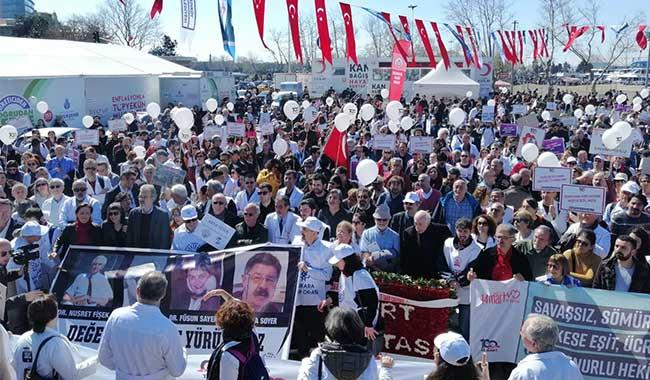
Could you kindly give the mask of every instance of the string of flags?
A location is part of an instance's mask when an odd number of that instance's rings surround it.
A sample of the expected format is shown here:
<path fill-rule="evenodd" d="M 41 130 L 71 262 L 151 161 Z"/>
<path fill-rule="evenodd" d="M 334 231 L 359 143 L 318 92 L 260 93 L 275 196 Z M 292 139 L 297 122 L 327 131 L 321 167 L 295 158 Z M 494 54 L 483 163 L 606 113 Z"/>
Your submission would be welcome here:
<path fill-rule="evenodd" d="M 399 24 L 393 24 L 391 14 L 366 7 L 352 5 L 344 2 L 338 2 L 343 20 L 346 38 L 346 59 L 358 65 L 353 19 L 353 8 L 360 10 L 377 19 L 387 26 L 399 52 L 408 63 L 409 58 L 415 64 L 415 52 L 409 19 L 405 16 L 398 15 Z M 503 60 L 513 65 L 524 64 L 526 47 L 532 45 L 528 50 L 532 52 L 532 61 L 550 57 L 548 46 L 548 31 L 544 28 L 523 30 L 492 30 L 486 38 L 491 38 Z M 479 45 L 482 39 L 480 31 L 471 26 L 441 23 L 460 45 L 467 66 L 475 66 L 480 69 L 483 65 L 482 53 Z M 324 62 L 333 63 L 332 51 L 325 0 L 314 0 L 318 42 Z M 235 38 L 232 22 L 232 0 L 218 0 L 218 11 L 224 49 L 235 59 Z M 298 4 L 298 0 L 286 0 L 287 14 L 295 57 L 302 64 L 303 58 L 300 34 Z M 432 39 L 427 29 L 427 22 L 416 18 L 414 23 L 431 66 L 436 68 L 438 60 Z M 433 33 L 438 53 L 446 69 L 450 68 L 451 64 L 447 48 L 440 32 L 439 22 L 427 21 Z M 578 39 L 588 34 L 591 26 L 565 25 L 568 39 L 563 48 L 563 52 L 569 51 Z M 260 39 L 264 47 L 268 49 L 264 36 L 265 0 L 252 0 L 255 18 Z M 621 38 L 622 33 L 630 28 L 629 23 L 621 25 L 612 25 L 608 28 L 604 25 L 595 26 L 596 33 L 600 33 L 600 42 L 605 44 L 607 31 L 613 32 L 615 39 Z M 648 40 L 645 34 L 647 25 L 638 25 L 635 38 L 640 49 L 645 50 L 648 46 Z M 163 0 L 154 0 L 150 13 L 152 19 L 163 11 Z M 405 49 L 400 40 L 410 41 L 410 49 Z M 124 4 L 124 0 L 117 0 Z"/>

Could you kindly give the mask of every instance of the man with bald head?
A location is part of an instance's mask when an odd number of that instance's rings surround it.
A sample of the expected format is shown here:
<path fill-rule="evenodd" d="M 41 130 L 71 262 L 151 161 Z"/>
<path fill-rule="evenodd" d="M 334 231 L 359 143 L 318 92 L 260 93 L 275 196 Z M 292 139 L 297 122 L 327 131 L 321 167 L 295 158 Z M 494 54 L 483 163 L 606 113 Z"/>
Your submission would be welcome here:
<path fill-rule="evenodd" d="M 443 247 L 445 240 L 452 235 L 445 224 L 431 223 L 431 215 L 423 210 L 415 212 L 414 219 L 414 225 L 406 228 L 401 236 L 400 253 L 401 251 L 400 261 L 401 273 L 417 278 L 432 278 L 444 268 L 444 260 Z"/>
<path fill-rule="evenodd" d="M 472 195 L 467 192 L 467 185 L 466 181 L 462 179 L 458 179 L 453 184 L 452 191 L 443 196 L 440 201 L 433 214 L 433 220 L 438 223 L 446 224 L 450 232 L 454 234 L 456 221 L 461 218 L 466 218 L 471 220 L 480 214 L 481 210 L 480 204 Z"/>

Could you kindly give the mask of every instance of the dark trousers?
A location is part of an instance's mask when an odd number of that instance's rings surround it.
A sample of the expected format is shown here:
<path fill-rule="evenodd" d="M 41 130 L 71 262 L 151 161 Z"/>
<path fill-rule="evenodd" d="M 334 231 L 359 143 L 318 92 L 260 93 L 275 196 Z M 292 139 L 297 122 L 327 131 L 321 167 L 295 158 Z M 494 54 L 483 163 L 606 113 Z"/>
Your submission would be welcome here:
<path fill-rule="evenodd" d="M 292 336 L 291 348 L 298 350 L 298 360 L 310 355 L 310 350 L 318 346 L 318 343 L 323 341 L 325 336 L 324 329 L 324 314 L 318 311 L 317 306 L 296 306 L 295 310 L 294 321 Z"/>

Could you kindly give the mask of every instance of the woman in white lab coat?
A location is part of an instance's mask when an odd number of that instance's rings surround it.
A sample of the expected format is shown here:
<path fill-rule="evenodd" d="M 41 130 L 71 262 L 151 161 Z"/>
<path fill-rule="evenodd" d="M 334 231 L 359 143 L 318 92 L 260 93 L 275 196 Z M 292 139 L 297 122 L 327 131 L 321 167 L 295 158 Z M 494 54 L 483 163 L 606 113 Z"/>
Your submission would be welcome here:
<path fill-rule="evenodd" d="M 36 371 L 40 376 L 50 378 L 56 373 L 61 380 L 77 380 L 91 375 L 95 372 L 97 365 L 97 357 L 92 357 L 84 361 L 79 352 L 65 336 L 58 333 L 56 329 L 58 310 L 56 298 L 50 294 L 34 300 L 28 307 L 28 317 L 33 329 L 23 334 L 19 339 L 13 355 L 13 366 L 19 379 L 25 379 L 26 375 L 31 373 L 33 379 Z M 37 368 L 32 368 L 33 364 Z"/>

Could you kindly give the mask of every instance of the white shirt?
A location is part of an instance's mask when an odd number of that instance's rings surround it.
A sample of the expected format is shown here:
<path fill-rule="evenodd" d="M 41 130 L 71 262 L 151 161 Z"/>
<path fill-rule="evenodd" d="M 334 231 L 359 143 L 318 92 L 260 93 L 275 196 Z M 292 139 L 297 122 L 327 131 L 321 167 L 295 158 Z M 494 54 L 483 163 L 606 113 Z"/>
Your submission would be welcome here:
<path fill-rule="evenodd" d="M 171 249 L 176 250 L 190 252 L 197 252 L 200 247 L 206 243 L 196 234 L 188 231 L 185 224 L 183 224 L 174 231 L 174 235 Z"/>
<path fill-rule="evenodd" d="M 170 320 L 161 313 L 158 306 L 136 303 L 130 306 L 119 308 L 112 312 L 107 322 L 98 350 L 100 363 L 106 367 L 116 372 L 116 380 L 152 380 L 167 379 L 171 377 L 180 377 L 185 370 L 187 363 L 186 353 L 177 328 Z"/>
<path fill-rule="evenodd" d="M 0 323 L 0 359 L 5 363 L 12 363 L 13 355 L 10 346 L 10 336 L 2 325 Z M 7 380 L 16 380 L 15 370 L 9 365 L 1 367 L 4 369 L 0 369 L 0 378 Z"/>
<path fill-rule="evenodd" d="M 551 217 L 550 213 L 547 213 L 544 207 L 543 203 L 539 203 L 538 209 L 538 213 L 543 216 L 546 220 L 550 221 L 558 236 L 560 236 L 567 230 L 568 224 L 568 212 L 565 210 L 561 210 L 557 201 L 554 201 L 555 210 L 557 214 L 555 218 Z"/>
<path fill-rule="evenodd" d="M 232 198 L 234 198 L 241 189 L 240 188 L 237 180 L 233 179 L 232 177 L 228 177 L 224 184 L 224 188 L 223 192 L 225 196 Z"/>
<path fill-rule="evenodd" d="M 100 206 L 104 204 L 105 199 L 106 195 L 112 188 L 111 182 L 109 178 L 98 175 L 96 175 L 94 187 L 91 186 L 90 183 L 86 177 L 82 178 L 87 186 L 87 194 L 99 202 Z M 103 187 L 101 182 L 101 181 L 103 181 Z M 99 179 L 101 176 L 101 180 Z"/>
<path fill-rule="evenodd" d="M 363 306 L 359 305 L 355 302 L 356 292 L 367 289 L 375 289 L 379 298 L 379 290 L 370 273 L 367 270 L 361 269 L 354 272 L 352 276 L 348 277 L 341 273 L 339 281 L 339 305 L 342 307 L 348 307 L 357 310 Z M 375 315 L 373 321 L 373 325 L 377 324 L 378 315 Z M 378 309 L 377 314 L 380 313 Z"/>
<path fill-rule="evenodd" d="M 59 224 L 60 212 L 61 213 L 63 202 L 71 198 L 63 194 L 61 199 L 57 201 L 52 197 L 48 198 L 43 204 L 42 208 L 44 215 L 49 222 L 58 227 L 65 226 Z"/>
<path fill-rule="evenodd" d="M 293 209 L 297 209 L 299 206 L 304 196 L 304 194 L 301 190 L 296 187 L 295 186 L 289 197 L 290 204 L 290 208 Z M 281 197 L 286 195 L 287 189 L 288 188 L 284 187 L 280 189 L 279 189 L 277 193 L 276 198 Z"/>
<path fill-rule="evenodd" d="M 302 260 L 308 265 L 308 272 L 299 271 L 299 282 L 297 300 L 296 305 L 316 306 L 326 297 L 326 282 L 330 280 L 332 275 L 332 266 L 328 261 L 332 254 L 330 248 L 323 243 L 319 238 L 311 245 L 304 245 L 302 249 Z"/>
<path fill-rule="evenodd" d="M 25 372 L 30 370 L 32 366 L 32 361 L 35 357 L 39 346 L 45 339 L 51 336 L 58 336 L 51 339 L 42 347 L 37 364 L 37 372 L 42 376 L 50 376 L 55 369 L 62 380 L 74 380 L 83 378 L 94 374 L 97 368 L 97 357 L 94 356 L 85 360 L 71 342 L 64 336 L 60 334 L 55 330 L 47 327 L 43 333 L 36 333 L 29 331 L 21 335 L 17 343 L 13 356 L 12 364 L 20 379 L 23 379 Z"/>
<path fill-rule="evenodd" d="M 443 250 L 447 264 L 450 270 L 456 275 L 464 271 L 470 263 L 476 259 L 482 250 L 480 246 L 473 240 L 471 244 L 461 250 L 456 249 L 453 244 L 454 238 L 447 238 L 443 245 Z M 465 305 L 469 305 L 469 286 L 467 286 L 458 288 L 458 295 L 459 303 Z"/>
<path fill-rule="evenodd" d="M 512 372 L 508 380 L 582 380 L 583 377 L 575 363 L 568 357 L 564 354 L 558 351 L 549 351 L 551 352 L 537 353 L 530 354 L 520 361 L 516 368 Z"/>
<path fill-rule="evenodd" d="M 62 227 L 69 223 L 75 222 L 76 218 L 75 209 L 76 211 L 77 203 L 75 196 L 70 198 L 66 199 L 61 208 L 58 221 L 57 226 Z M 78 204 L 84 203 L 88 203 L 92 207 L 92 211 L 91 218 L 92 223 L 99 225 L 102 223 L 101 212 L 101 206 L 97 200 L 93 198 L 88 195 L 86 195 L 82 201 Z"/>
<path fill-rule="evenodd" d="M 235 197 L 235 202 L 237 209 L 238 216 L 242 216 L 245 208 L 248 203 L 254 203 L 259 204 L 261 201 L 260 195 L 258 193 L 258 188 L 256 187 L 253 191 L 253 193 L 249 196 L 245 190 L 239 191 Z"/>
<path fill-rule="evenodd" d="M 114 296 L 113 291 L 107 278 L 104 273 L 89 274 L 91 273 L 82 273 L 76 276 L 74 281 L 66 291 L 67 294 L 73 297 L 78 297 L 86 295 L 91 299 L 88 302 L 87 306 L 96 306 L 97 304 L 94 300 L 100 299 L 101 300 L 112 300 Z M 90 294 L 88 294 L 89 278 L 92 283 Z"/>
<path fill-rule="evenodd" d="M 294 237 L 301 235 L 301 230 L 295 223 L 300 219 L 297 215 L 291 212 L 288 212 L 283 221 L 283 227 L 282 232 L 280 232 L 279 223 L 280 218 L 276 211 L 266 216 L 264 225 L 268 230 L 268 242 L 276 244 L 289 244 L 293 241 Z"/>

